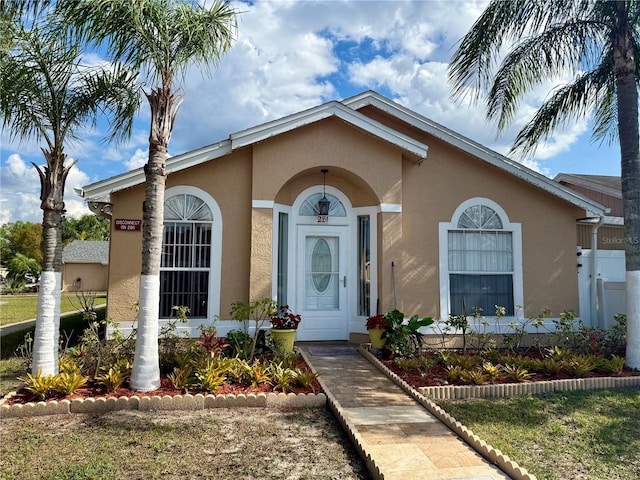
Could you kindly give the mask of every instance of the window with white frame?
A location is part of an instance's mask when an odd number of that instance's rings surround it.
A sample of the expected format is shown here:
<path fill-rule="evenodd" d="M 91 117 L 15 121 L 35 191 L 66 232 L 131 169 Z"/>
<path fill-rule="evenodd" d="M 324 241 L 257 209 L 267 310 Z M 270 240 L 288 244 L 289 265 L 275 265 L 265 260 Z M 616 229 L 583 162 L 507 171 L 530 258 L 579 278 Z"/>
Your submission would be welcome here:
<path fill-rule="evenodd" d="M 210 285 L 213 219 L 212 209 L 200 197 L 186 193 L 181 193 L 168 197 L 165 201 L 164 223 L 160 278 L 160 318 L 172 317 L 172 306 L 189 306 L 190 316 L 196 318 L 206 318 L 208 314 Z"/>
<path fill-rule="evenodd" d="M 505 308 L 507 317 L 515 314 L 515 305 L 521 304 L 522 294 L 521 245 L 520 224 L 510 224 L 503 210 L 494 202 L 487 199 L 471 199 L 461 205 L 456 211 L 451 222 L 440 224 L 441 274 L 441 302 L 444 312 L 457 315 L 463 313 L 472 314 L 475 307 L 480 307 L 484 315 L 493 316 L 497 305 Z"/>

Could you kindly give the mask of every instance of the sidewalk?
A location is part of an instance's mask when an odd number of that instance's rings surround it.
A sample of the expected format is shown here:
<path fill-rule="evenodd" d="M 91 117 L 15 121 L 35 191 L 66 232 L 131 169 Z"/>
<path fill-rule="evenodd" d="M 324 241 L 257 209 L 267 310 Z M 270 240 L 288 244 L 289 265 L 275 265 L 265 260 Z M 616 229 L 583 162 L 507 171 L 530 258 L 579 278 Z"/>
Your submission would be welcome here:
<path fill-rule="evenodd" d="M 363 456 L 374 479 L 401 480 L 506 480 L 511 478 L 492 465 L 423 407 L 409 396 L 358 353 L 356 347 L 345 342 L 297 344 L 309 362 L 321 375 L 320 379 L 332 409 Z"/>

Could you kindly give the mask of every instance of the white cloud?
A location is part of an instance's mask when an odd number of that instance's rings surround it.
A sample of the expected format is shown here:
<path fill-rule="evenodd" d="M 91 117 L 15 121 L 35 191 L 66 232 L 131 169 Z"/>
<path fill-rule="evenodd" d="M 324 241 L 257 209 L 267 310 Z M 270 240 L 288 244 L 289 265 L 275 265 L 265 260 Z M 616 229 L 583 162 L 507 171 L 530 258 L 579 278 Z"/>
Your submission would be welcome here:
<path fill-rule="evenodd" d="M 124 162 L 128 170 L 133 170 L 139 168 L 143 166 L 147 163 L 148 159 L 148 150 L 144 151 L 139 149 L 137 149 L 131 158 Z"/>
<path fill-rule="evenodd" d="M 6 166 L 0 167 L 0 175 L 2 179 L 2 190 L 0 194 L 0 224 L 21 220 L 38 223 L 42 221 L 43 212 L 40 207 L 40 183 L 39 176 L 35 168 L 27 163 L 17 154 L 12 154 L 7 159 Z M 84 203 L 74 192 L 72 188 L 88 184 L 89 176 L 75 165 L 71 169 L 66 180 L 64 196 L 68 216 L 80 216 L 84 214 L 91 213 Z M 74 160 L 68 159 L 69 164 Z"/>
<path fill-rule="evenodd" d="M 368 89 L 375 89 L 413 110 L 502 154 L 507 154 L 514 137 L 547 95 L 553 83 L 541 85 L 525 97 L 513 125 L 497 137 L 495 125 L 486 121 L 484 104 L 455 103 L 451 98 L 446 66 L 458 43 L 488 4 L 488 0 L 376 1 L 281 1 L 233 2 L 239 13 L 237 38 L 231 49 L 209 75 L 203 77 L 200 67 L 189 68 L 184 84 L 179 86 L 185 98 L 176 120 L 169 150 L 174 155 L 228 138 L 230 134 L 331 100 L 344 98 Z M 76 158 L 91 183 L 142 166 L 147 159 L 150 114 L 147 102 L 143 100 L 130 141 L 123 145 L 105 145 L 99 141 L 105 125 L 99 124 L 97 130 L 84 133 L 81 140 L 67 147 L 68 154 Z M 541 172 L 560 154 L 567 155 L 585 135 L 587 122 L 576 122 L 556 134 L 525 164 Z M 20 163 L 9 165 L 8 154 L 17 152 L 24 161 L 42 162 L 42 155 L 35 141 L 16 146 L 1 132 L 2 150 L 2 165 L 7 169 L 21 169 Z M 90 53 L 83 59 L 89 65 L 106 64 L 102 56 Z"/>

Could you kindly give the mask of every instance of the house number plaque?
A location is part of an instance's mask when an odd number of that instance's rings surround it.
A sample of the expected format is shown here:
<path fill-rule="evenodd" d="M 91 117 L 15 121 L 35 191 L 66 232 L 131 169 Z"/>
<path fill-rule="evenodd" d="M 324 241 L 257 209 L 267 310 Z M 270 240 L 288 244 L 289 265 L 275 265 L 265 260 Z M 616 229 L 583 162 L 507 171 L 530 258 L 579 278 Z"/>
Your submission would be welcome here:
<path fill-rule="evenodd" d="M 328 223 L 329 216 L 327 215 L 317 215 L 317 223 L 321 224 L 325 224 Z"/>

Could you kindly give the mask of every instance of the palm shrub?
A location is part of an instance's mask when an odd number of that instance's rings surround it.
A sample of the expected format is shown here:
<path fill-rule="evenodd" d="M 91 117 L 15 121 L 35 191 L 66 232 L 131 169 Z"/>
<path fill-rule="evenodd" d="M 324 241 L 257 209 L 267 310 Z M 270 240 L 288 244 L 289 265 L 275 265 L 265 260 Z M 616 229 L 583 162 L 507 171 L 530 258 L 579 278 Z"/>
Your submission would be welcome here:
<path fill-rule="evenodd" d="M 386 326 L 383 335 L 387 340 L 383 351 L 390 357 L 414 357 L 420 352 L 423 340 L 423 336 L 419 329 L 432 324 L 434 319 L 427 317 L 420 319 L 418 315 L 412 316 L 407 323 L 404 322 L 405 314 L 395 309 L 384 315 Z"/>

